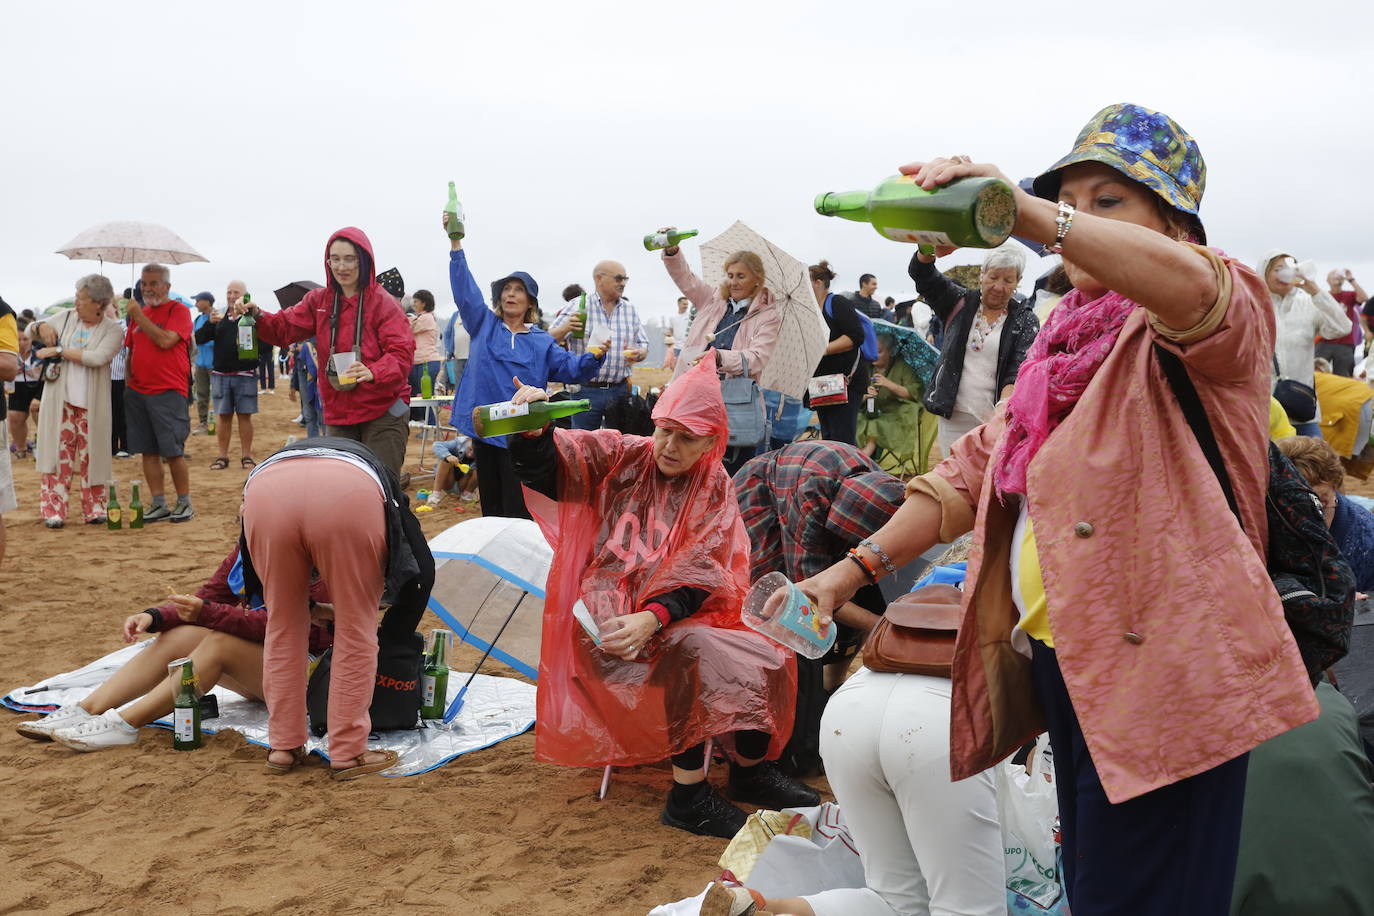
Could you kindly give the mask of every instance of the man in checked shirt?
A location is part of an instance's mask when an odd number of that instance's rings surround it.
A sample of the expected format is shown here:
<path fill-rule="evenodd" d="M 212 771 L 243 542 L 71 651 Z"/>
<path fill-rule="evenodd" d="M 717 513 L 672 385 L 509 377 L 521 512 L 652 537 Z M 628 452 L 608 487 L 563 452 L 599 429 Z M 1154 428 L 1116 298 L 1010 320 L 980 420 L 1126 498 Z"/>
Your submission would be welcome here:
<path fill-rule="evenodd" d="M 564 304 L 556 316 L 549 333 L 557 340 L 564 343 L 573 354 L 582 355 L 588 340 L 598 341 L 610 337 L 611 345 L 600 371 L 593 380 L 581 384 L 580 396 L 591 402 L 591 409 L 571 417 L 574 429 L 597 429 L 601 427 L 606 407 L 629 393 L 628 380 L 634 366 L 648 357 L 648 340 L 635 308 L 623 294 L 629 279 L 622 264 L 612 261 L 601 261 L 593 270 L 594 291 L 587 296 L 588 332 L 581 338 L 570 336 L 573 331 L 580 329 L 579 302 L 576 298 Z"/>

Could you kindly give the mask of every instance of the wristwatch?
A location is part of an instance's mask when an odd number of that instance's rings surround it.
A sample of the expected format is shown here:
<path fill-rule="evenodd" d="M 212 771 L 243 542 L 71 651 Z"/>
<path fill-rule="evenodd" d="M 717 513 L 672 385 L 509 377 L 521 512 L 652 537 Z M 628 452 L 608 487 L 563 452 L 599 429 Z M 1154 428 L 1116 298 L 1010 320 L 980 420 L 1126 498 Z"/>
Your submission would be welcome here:
<path fill-rule="evenodd" d="M 57 356 L 61 356 L 65 350 L 62 345 L 59 344 L 55 346 Z"/>

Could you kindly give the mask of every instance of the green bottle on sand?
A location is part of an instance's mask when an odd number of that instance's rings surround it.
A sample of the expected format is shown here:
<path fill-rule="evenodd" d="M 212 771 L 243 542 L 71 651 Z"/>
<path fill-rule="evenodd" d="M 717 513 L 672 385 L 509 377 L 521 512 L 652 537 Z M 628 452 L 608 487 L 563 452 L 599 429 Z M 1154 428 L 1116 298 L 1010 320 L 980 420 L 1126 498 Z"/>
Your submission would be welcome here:
<path fill-rule="evenodd" d="M 442 719 L 446 711 L 449 670 L 446 661 L 447 652 L 451 645 L 453 636 L 451 630 L 437 629 L 430 633 L 431 645 L 422 677 L 422 703 L 420 715 L 422 719 Z"/>
<path fill-rule="evenodd" d="M 116 484 L 112 481 L 108 486 L 108 496 L 106 510 L 107 530 L 120 530 L 122 526 L 122 511 L 118 501 Z"/>
<path fill-rule="evenodd" d="M 191 750 L 199 748 L 203 745 L 201 726 L 201 706 L 196 690 L 198 679 L 194 673 L 191 659 L 187 657 L 170 663 L 169 668 L 180 669 L 179 685 L 175 695 L 173 713 L 173 749 L 178 750 Z"/>
<path fill-rule="evenodd" d="M 144 508 L 141 501 L 140 484 L 136 482 L 132 484 L 132 494 L 129 506 L 128 528 L 133 529 L 142 529 L 144 525 Z"/>
<path fill-rule="evenodd" d="M 964 178 L 930 190 L 920 187 L 911 176 L 899 175 L 888 178 L 873 191 L 830 192 L 817 195 L 813 204 L 818 213 L 871 224 L 878 233 L 891 240 L 929 246 L 942 245 L 979 248 L 995 248 L 1010 236 L 1017 219 L 1017 207 L 1012 186 L 1003 180 L 989 177 Z"/>

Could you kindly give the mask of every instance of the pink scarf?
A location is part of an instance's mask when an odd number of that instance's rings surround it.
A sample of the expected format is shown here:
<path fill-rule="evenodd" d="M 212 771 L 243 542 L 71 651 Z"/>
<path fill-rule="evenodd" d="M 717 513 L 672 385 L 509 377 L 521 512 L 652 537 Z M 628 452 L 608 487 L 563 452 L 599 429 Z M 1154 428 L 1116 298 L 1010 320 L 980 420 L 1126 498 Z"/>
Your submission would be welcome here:
<path fill-rule="evenodd" d="M 1062 298 L 1033 342 L 1016 380 L 1015 389 L 1006 410 L 1006 428 L 1002 462 L 995 472 L 995 483 L 999 494 L 1026 493 L 1028 465 L 1053 430 L 1068 416 L 1112 349 L 1127 318 L 1137 304 L 1112 291 L 1090 302 L 1076 288 Z"/>

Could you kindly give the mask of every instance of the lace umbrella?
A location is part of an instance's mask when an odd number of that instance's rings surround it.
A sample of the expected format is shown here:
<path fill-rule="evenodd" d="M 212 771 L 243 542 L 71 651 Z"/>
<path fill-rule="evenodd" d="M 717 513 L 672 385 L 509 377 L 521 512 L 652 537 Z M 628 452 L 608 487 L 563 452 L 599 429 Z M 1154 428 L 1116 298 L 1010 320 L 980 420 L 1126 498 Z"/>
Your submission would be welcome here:
<path fill-rule="evenodd" d="M 718 285 L 724 277 L 725 258 L 736 251 L 747 250 L 758 254 L 764 264 L 765 284 L 772 294 L 782 315 L 777 342 L 761 374 L 759 386 L 800 399 L 829 340 L 829 331 L 814 297 L 806 266 L 764 238 L 741 221 L 736 221 L 733 225 L 701 246 L 702 276 L 709 284 Z"/>
<path fill-rule="evenodd" d="M 131 265 L 154 262 L 173 265 L 208 260 L 172 231 L 155 223 L 128 221 L 114 221 L 96 225 L 84 231 L 56 251 L 72 260 L 94 260 Z"/>

